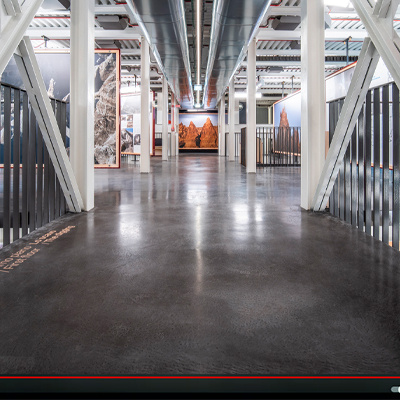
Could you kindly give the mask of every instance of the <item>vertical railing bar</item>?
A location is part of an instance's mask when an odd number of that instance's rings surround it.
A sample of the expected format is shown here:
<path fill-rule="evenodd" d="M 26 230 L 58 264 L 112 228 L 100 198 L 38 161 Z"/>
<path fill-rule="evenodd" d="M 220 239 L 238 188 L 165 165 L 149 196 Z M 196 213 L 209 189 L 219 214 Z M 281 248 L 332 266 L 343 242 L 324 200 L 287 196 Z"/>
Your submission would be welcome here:
<path fill-rule="evenodd" d="M 43 198 L 44 196 L 43 209 L 43 224 L 47 224 L 50 221 L 49 216 L 49 205 L 50 201 L 49 196 L 50 176 L 49 175 L 50 165 L 50 161 L 48 151 L 46 146 L 44 146 L 43 156 L 44 170 L 43 175 L 44 185 Z"/>
<path fill-rule="evenodd" d="M 365 232 L 369 235 L 371 235 L 372 221 L 372 169 L 371 165 L 372 163 L 372 99 L 372 92 L 373 91 L 369 90 L 366 97 L 365 116 L 366 114 L 365 121 L 365 188 L 364 192 L 365 196 Z"/>
<path fill-rule="evenodd" d="M 67 106 L 65 102 L 59 104 L 61 104 L 61 128 L 60 126 L 62 138 L 65 146 L 66 146 L 66 108 Z M 62 192 L 61 195 L 61 213 L 62 215 L 66 213 L 66 201 L 65 197 Z"/>
<path fill-rule="evenodd" d="M 343 220 L 345 219 L 345 162 L 343 162 L 340 167 L 339 174 L 339 218 Z"/>
<path fill-rule="evenodd" d="M 374 189 L 373 212 L 373 236 L 379 240 L 380 234 L 380 177 L 380 88 L 376 88 L 373 93 L 374 97 L 373 112 L 374 117 L 373 124 L 374 149 L 373 153 L 374 165 Z"/>
<path fill-rule="evenodd" d="M 393 125 L 393 211 L 392 222 L 393 226 L 392 229 L 392 246 L 399 251 L 399 244 L 400 240 L 399 236 L 400 214 L 400 133 L 399 124 L 400 120 L 399 105 L 399 90 L 395 82 L 392 86 L 392 99 L 393 109 L 392 113 Z"/>
<path fill-rule="evenodd" d="M 290 127 L 288 127 L 287 129 L 286 127 L 285 143 L 285 147 L 286 161 L 286 165 L 289 166 L 289 151 L 290 147 L 289 143 L 290 131 Z"/>
<path fill-rule="evenodd" d="M 274 126 L 273 131 L 272 145 L 271 152 L 271 165 L 275 165 L 275 148 L 276 150 L 275 142 L 276 130 L 278 129 L 275 127 Z"/>
<path fill-rule="evenodd" d="M 20 235 L 20 223 L 21 225 L 20 216 L 20 143 L 21 125 L 20 121 L 21 97 L 21 91 L 16 89 L 14 92 L 14 123 L 13 146 L 13 241 L 19 239 Z"/>
<path fill-rule="evenodd" d="M 36 157 L 36 117 L 31 107 L 30 116 L 30 125 L 29 144 L 28 167 L 28 221 L 29 231 L 31 232 L 35 230 L 36 222 Z"/>
<path fill-rule="evenodd" d="M 329 138 L 328 136 L 329 142 L 329 147 L 330 147 L 333 134 L 333 132 L 335 124 L 335 120 L 334 122 L 335 115 L 334 110 L 335 102 L 330 102 L 328 106 L 329 114 L 329 120 L 328 124 Z M 329 210 L 332 215 L 334 215 L 334 202 L 335 190 L 335 186 L 334 186 L 329 199 Z"/>
<path fill-rule="evenodd" d="M 43 220 L 42 216 L 43 212 L 43 140 L 42 133 L 37 124 L 36 128 L 37 136 L 37 213 L 36 211 L 37 217 L 37 229 L 43 225 Z"/>
<path fill-rule="evenodd" d="M 345 183 L 345 221 L 349 223 L 351 223 L 351 172 L 350 168 L 351 150 L 351 143 L 349 143 L 348 147 L 345 154 L 345 179 L 344 177 Z"/>
<path fill-rule="evenodd" d="M 28 235 L 28 179 L 29 139 L 29 115 L 30 113 L 29 108 L 28 97 L 26 92 L 24 92 L 23 97 L 23 123 L 22 146 L 22 212 L 21 216 L 22 236 Z"/>
<path fill-rule="evenodd" d="M 345 212 L 346 205 L 345 202 L 345 161 L 344 159 L 340 168 L 339 176 L 340 184 L 340 196 L 339 211 L 340 219 L 345 220 L 346 213 Z M 339 116 L 343 105 L 343 104 L 342 100 L 339 100 L 338 113 Z"/>
<path fill-rule="evenodd" d="M 356 227 L 357 225 L 357 216 L 358 210 L 357 205 L 358 195 L 357 191 L 358 187 L 357 174 L 357 131 L 358 131 L 356 126 L 353 131 L 352 137 L 351 154 L 351 224 Z"/>
<path fill-rule="evenodd" d="M 10 212 L 11 184 L 11 88 L 4 85 L 4 171 L 3 194 L 4 198 L 3 207 L 3 246 L 10 244 L 10 240 L 11 216 Z"/>
<path fill-rule="evenodd" d="M 339 200 L 340 186 L 339 175 L 337 176 L 333 191 L 334 192 L 335 204 L 334 212 L 336 217 L 339 217 Z M 334 131 L 339 117 L 339 113 L 340 101 L 336 101 L 333 108 L 334 112 L 334 116 L 333 121 L 334 124 L 332 130 L 332 139 L 333 137 Z"/>
<path fill-rule="evenodd" d="M 362 106 L 358 121 L 358 128 L 359 126 L 358 135 L 358 226 L 359 230 L 363 231 L 364 227 L 364 182 L 365 176 L 364 172 L 365 164 L 365 145 L 364 147 L 365 140 L 365 119 L 364 106 Z"/>
<path fill-rule="evenodd" d="M 382 179 L 382 241 L 387 244 L 389 244 L 389 172 L 390 174 L 389 165 L 389 94 L 389 85 L 382 86 L 382 146 L 383 144 L 382 155 L 383 176 Z"/>

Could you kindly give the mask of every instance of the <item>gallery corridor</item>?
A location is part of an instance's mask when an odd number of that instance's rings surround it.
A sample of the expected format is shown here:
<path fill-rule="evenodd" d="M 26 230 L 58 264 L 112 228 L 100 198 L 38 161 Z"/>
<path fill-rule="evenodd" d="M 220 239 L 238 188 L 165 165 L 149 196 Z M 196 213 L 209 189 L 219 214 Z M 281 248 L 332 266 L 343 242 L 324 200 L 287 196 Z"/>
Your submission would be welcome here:
<path fill-rule="evenodd" d="M 91 212 L 63 217 L 4 249 L 1 255 L 0 290 L 0 375 L 214 375 L 318 375 L 395 375 L 400 373 L 400 253 L 328 215 L 300 210 L 300 168 L 260 168 L 257 175 L 247 175 L 240 165 L 212 155 L 186 155 L 166 162 L 153 158 L 150 175 L 140 174 L 138 165 L 124 164 L 120 170 L 96 170 L 96 207 Z"/>

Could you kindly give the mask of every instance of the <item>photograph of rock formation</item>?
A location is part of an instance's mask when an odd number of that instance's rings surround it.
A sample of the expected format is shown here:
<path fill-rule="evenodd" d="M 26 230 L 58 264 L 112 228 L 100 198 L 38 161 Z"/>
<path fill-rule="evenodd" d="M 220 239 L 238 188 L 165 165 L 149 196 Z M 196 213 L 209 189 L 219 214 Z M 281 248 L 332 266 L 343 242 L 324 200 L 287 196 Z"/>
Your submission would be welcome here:
<path fill-rule="evenodd" d="M 301 151 L 301 147 L 299 131 L 299 127 L 291 127 L 289 123 L 287 112 L 284 106 L 280 113 L 280 117 L 279 128 L 275 134 L 275 152 L 293 153 L 300 156 Z"/>
<path fill-rule="evenodd" d="M 185 149 L 218 149 L 218 118 L 217 114 L 195 114 L 183 113 L 178 117 L 180 118 L 179 131 L 179 147 Z"/>
<path fill-rule="evenodd" d="M 120 160 L 120 141 L 119 126 L 116 122 L 119 118 L 119 83 L 117 86 L 120 64 L 119 50 L 95 50 L 95 128 L 94 157 L 95 167 L 103 167 L 118 168 Z M 49 97 L 69 102 L 70 98 L 70 53 L 66 51 L 41 51 L 36 56 L 48 93 Z M 23 88 L 22 81 L 14 60 L 12 58 L 1 77 L 4 82 Z M 70 140 L 69 129 L 69 103 L 67 109 L 67 134 L 66 147 L 68 153 Z"/>
<path fill-rule="evenodd" d="M 95 107 L 94 122 L 95 126 L 94 141 L 94 152 L 95 164 L 100 166 L 119 166 L 120 153 L 117 143 L 119 144 L 119 129 L 117 129 L 117 106 L 119 95 L 117 92 L 117 53 L 103 52 L 105 53 L 96 53 L 95 60 L 96 69 L 95 70 Z"/>

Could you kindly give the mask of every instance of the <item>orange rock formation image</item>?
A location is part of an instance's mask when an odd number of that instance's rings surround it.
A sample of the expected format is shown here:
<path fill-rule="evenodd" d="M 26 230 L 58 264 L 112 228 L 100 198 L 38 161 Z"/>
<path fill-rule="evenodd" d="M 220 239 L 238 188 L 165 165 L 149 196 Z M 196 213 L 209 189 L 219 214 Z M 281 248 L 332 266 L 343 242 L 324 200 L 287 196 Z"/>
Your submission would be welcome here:
<path fill-rule="evenodd" d="M 287 112 L 284 106 L 280 114 L 280 120 L 279 129 L 277 133 L 275 149 L 278 151 L 287 151 L 300 154 L 301 144 L 299 138 L 299 133 L 297 128 L 291 129 L 288 119 Z"/>
<path fill-rule="evenodd" d="M 208 148 L 213 149 L 218 148 L 218 127 L 213 125 L 209 117 L 208 117 L 206 121 L 202 127 L 197 127 L 192 120 L 189 125 L 190 126 L 186 126 L 182 123 L 180 123 L 179 128 L 179 147 L 187 149 L 194 148 Z"/>

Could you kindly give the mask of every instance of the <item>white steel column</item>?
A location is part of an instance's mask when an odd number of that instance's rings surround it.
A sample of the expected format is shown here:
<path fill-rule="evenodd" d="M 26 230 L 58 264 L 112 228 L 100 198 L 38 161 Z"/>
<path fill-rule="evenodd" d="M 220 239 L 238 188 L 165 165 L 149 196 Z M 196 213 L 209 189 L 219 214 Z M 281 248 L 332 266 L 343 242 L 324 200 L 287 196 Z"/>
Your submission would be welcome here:
<path fill-rule="evenodd" d="M 256 38 L 254 38 L 249 45 L 248 51 L 247 80 L 248 80 L 247 87 L 247 118 L 246 141 L 246 173 L 256 173 Z"/>
<path fill-rule="evenodd" d="M 301 4 L 302 10 L 301 33 L 301 65 L 302 69 L 301 76 L 301 196 L 301 207 L 307 210 L 311 208 L 313 197 L 317 187 L 324 163 L 325 145 L 325 84 L 324 67 L 325 61 L 324 4 L 323 0 L 303 0 Z"/>
<path fill-rule="evenodd" d="M 234 82 L 234 78 L 233 76 L 229 85 L 229 132 L 228 141 L 229 157 L 229 161 L 235 161 L 235 95 Z"/>
<path fill-rule="evenodd" d="M 221 107 L 222 111 L 221 116 L 221 156 L 225 157 L 226 153 L 226 118 L 225 109 L 226 111 L 225 104 L 225 94 L 224 94 L 221 99 Z"/>
<path fill-rule="evenodd" d="M 218 104 L 218 154 L 220 157 L 221 153 L 221 100 Z"/>
<path fill-rule="evenodd" d="M 179 156 L 179 109 L 178 104 L 176 101 L 175 112 L 175 152 L 176 156 Z"/>
<path fill-rule="evenodd" d="M 225 95 L 223 95 L 220 101 L 219 106 L 219 115 L 220 119 L 219 134 L 220 138 L 219 149 L 219 155 L 221 156 L 225 156 Z"/>
<path fill-rule="evenodd" d="M 165 77 L 163 77 L 162 96 L 162 160 L 164 161 L 168 161 L 168 86 L 167 81 Z"/>
<path fill-rule="evenodd" d="M 94 207 L 94 70 L 94 35 L 95 13 L 95 0 L 90 0 L 83 2 L 79 0 L 71 0 L 71 92 L 70 115 L 70 157 L 72 166 L 83 201 L 83 210 L 88 211 Z"/>
<path fill-rule="evenodd" d="M 141 144 L 140 167 L 140 173 L 150 173 L 150 121 L 149 117 L 150 107 L 150 66 L 149 45 L 145 37 L 141 37 Z"/>
<path fill-rule="evenodd" d="M 175 128 L 176 130 L 175 121 L 175 115 L 176 117 L 175 111 L 176 103 L 175 96 L 172 92 L 171 105 L 171 157 L 174 157 L 176 154 L 175 134 Z"/>

